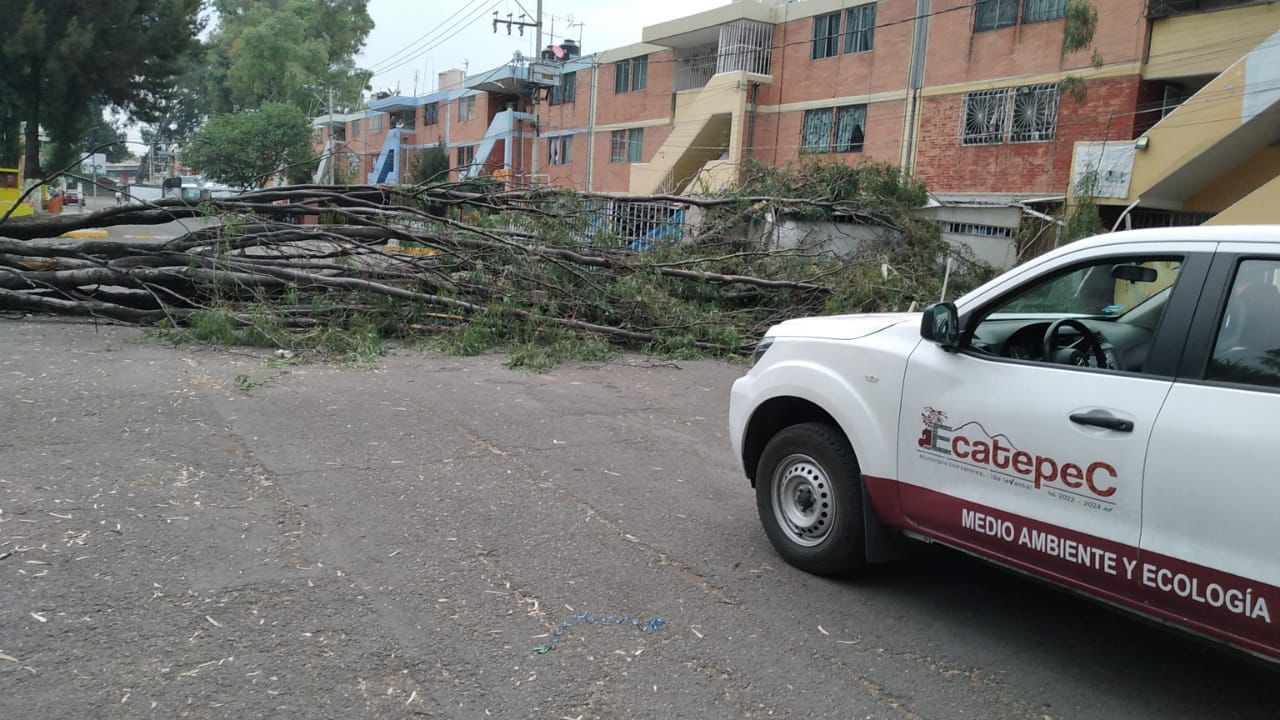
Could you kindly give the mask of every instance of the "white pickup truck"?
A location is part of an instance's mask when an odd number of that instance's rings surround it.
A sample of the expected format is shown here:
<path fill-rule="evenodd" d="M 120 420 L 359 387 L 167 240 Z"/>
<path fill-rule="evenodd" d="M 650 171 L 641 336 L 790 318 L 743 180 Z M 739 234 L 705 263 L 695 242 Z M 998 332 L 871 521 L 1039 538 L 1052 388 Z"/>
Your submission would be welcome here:
<path fill-rule="evenodd" d="M 787 561 L 814 574 L 844 574 L 898 555 L 901 537 L 943 543 L 1272 660 L 1280 660 L 1280 265 L 1280 226 L 1175 228 L 1117 233 L 1071 244 L 1016 268 L 957 300 L 918 313 L 841 316 L 792 320 L 771 328 L 757 350 L 754 366 L 731 389 L 730 425 L 735 452 L 755 489 L 761 521 L 772 544 Z"/>

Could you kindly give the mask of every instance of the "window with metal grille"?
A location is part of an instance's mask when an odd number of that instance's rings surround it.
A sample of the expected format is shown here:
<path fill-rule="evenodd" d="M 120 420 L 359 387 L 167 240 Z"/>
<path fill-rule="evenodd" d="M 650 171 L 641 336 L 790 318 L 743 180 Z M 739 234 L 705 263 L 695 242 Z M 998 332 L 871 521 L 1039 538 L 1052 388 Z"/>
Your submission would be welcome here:
<path fill-rule="evenodd" d="M 384 128 L 384 119 L 385 115 L 381 113 L 373 115 L 370 119 L 370 131 L 376 133 L 381 132 Z"/>
<path fill-rule="evenodd" d="M 439 120 L 439 106 L 437 101 L 423 106 L 423 125 L 426 126 L 438 124 Z"/>
<path fill-rule="evenodd" d="M 1012 110 L 1010 136 L 1010 142 L 1043 142 L 1053 140 L 1055 136 L 1059 98 L 1059 90 L 1056 84 L 1040 84 L 1009 89 L 1012 95 Z"/>
<path fill-rule="evenodd" d="M 963 145 L 997 144 L 1007 142 L 1050 142 L 1055 138 L 1060 91 L 1055 83 L 1034 85 L 972 92 L 966 94 Z"/>
<path fill-rule="evenodd" d="M 974 32 L 993 30 L 1012 26 L 1016 24 L 1018 11 L 1018 0 L 977 0 L 975 10 Z"/>
<path fill-rule="evenodd" d="M 864 140 L 867 109 L 866 105 L 857 105 L 836 108 L 834 152 L 862 152 Z"/>
<path fill-rule="evenodd" d="M 1011 228 L 970 223 L 952 222 L 942 222 L 942 232 L 947 233 L 987 237 L 1004 238 L 1012 237 L 1013 232 Z"/>
<path fill-rule="evenodd" d="M 360 119 L 353 119 L 350 124 L 350 137 L 353 139 L 358 138 L 360 133 L 360 126 L 361 122 Z"/>
<path fill-rule="evenodd" d="M 832 126 L 832 109 L 826 108 L 805 111 L 803 122 L 801 153 L 824 153 L 829 152 Z"/>
<path fill-rule="evenodd" d="M 643 139 L 643 128 L 633 128 L 628 131 L 628 139 L 627 158 L 628 162 L 637 163 L 642 161 Z"/>
<path fill-rule="evenodd" d="M 863 150 L 867 109 L 866 104 L 805 111 L 802 134 L 801 153 L 858 152 Z"/>
<path fill-rule="evenodd" d="M 576 102 L 576 72 L 571 72 L 562 74 L 560 84 L 551 88 L 549 100 L 551 106 Z"/>
<path fill-rule="evenodd" d="M 867 52 L 873 49 L 873 38 L 875 19 L 876 3 L 872 3 L 852 8 L 847 11 L 845 25 L 846 30 L 844 52 L 849 53 Z"/>
<path fill-rule="evenodd" d="M 812 45 L 811 58 L 815 60 L 834 56 L 838 54 L 839 50 L 840 22 L 840 12 L 815 16 L 814 21 L 814 31 Z"/>
<path fill-rule="evenodd" d="M 463 122 L 471 120 L 476 117 L 476 95 L 460 98 L 458 105 L 458 118 L 459 122 Z"/>
<path fill-rule="evenodd" d="M 611 131 L 610 140 L 610 163 L 621 163 L 626 161 L 628 153 L 627 131 L 623 130 Z"/>
<path fill-rule="evenodd" d="M 1003 142 L 1008 116 L 1008 89 L 997 89 L 971 92 L 965 96 L 965 106 L 963 145 L 995 144 Z"/>
<path fill-rule="evenodd" d="M 571 163 L 572 147 L 572 136 L 561 136 L 548 139 L 548 165 L 567 165 Z"/>
<path fill-rule="evenodd" d="M 1050 21 L 1064 18 L 1066 13 L 1067 0 L 1024 0 L 1022 18 L 1022 23 L 1029 23 Z"/>

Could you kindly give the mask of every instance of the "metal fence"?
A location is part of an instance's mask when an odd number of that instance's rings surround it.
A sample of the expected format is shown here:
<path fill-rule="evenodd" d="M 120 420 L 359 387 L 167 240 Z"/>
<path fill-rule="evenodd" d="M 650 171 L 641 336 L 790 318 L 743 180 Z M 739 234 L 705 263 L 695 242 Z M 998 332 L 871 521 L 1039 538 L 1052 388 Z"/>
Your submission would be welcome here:
<path fill-rule="evenodd" d="M 614 200 L 595 200 L 588 204 L 584 236 L 587 244 L 599 247 L 624 247 L 636 251 L 648 251 L 660 244 L 673 244 L 683 241 L 688 217 L 688 206 L 676 203 L 658 202 L 629 202 Z"/>

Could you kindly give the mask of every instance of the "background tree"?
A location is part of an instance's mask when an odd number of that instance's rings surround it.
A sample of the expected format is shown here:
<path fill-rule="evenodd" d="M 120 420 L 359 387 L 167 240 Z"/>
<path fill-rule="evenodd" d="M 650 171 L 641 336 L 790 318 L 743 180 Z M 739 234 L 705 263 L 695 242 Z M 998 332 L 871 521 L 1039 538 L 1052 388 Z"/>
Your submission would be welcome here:
<path fill-rule="evenodd" d="M 311 125 L 308 116 L 299 108 L 281 103 L 268 103 L 255 110 L 213 117 L 190 139 L 183 152 L 183 162 L 213 179 L 238 188 L 260 188 L 278 172 L 285 171 L 291 181 L 304 180 L 314 169 L 311 146 Z"/>
<path fill-rule="evenodd" d="M 26 124 L 26 177 L 44 177 L 40 156 L 39 132 L 42 126 L 63 155 L 78 146 L 94 121 L 94 105 L 118 107 L 131 116 L 146 121 L 155 119 L 181 68 L 180 59 L 197 45 L 201 0 L 131 0 L 127 2 L 102 2 L 98 0 L 0 0 L 0 13 L 12 24 L 0 49 L 0 84 L 15 96 Z"/>
<path fill-rule="evenodd" d="M 415 184 L 429 181 L 444 182 L 448 180 L 447 174 L 450 169 L 450 163 L 449 156 L 442 143 L 421 148 L 410 158 L 409 174 Z"/>
<path fill-rule="evenodd" d="M 21 118 L 16 98 L 9 89 L 0 84 L 0 167 L 14 168 L 18 166 L 21 149 L 21 132 L 20 128 Z"/>
<path fill-rule="evenodd" d="M 77 149 L 80 154 L 87 154 L 95 150 L 106 155 L 107 162 L 120 162 L 132 156 L 127 143 L 128 137 L 122 123 L 114 120 L 108 120 L 104 115 L 101 107 L 94 107 L 92 115 L 91 125 L 82 142 Z M 102 148 L 103 144 L 108 147 Z"/>
<path fill-rule="evenodd" d="M 344 108 L 357 107 L 371 74 L 355 67 L 355 57 L 374 25 L 367 11 L 368 0 L 213 0 L 219 24 L 210 37 L 204 62 L 196 71 L 191 84 L 204 86 L 205 113 L 209 115 L 253 109 L 270 102 L 293 104 L 312 117 L 327 105 L 329 88 L 333 90 L 335 107 Z"/>

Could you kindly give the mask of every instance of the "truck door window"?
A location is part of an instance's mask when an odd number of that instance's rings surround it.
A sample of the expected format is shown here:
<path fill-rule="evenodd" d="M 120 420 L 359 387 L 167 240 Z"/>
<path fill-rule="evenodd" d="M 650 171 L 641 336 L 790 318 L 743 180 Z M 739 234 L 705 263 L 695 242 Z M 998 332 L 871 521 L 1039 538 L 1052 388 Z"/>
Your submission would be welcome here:
<path fill-rule="evenodd" d="M 1280 388 L 1280 260 L 1248 260 L 1240 263 L 1221 321 L 1206 379 L 1275 388 Z"/>
<path fill-rule="evenodd" d="M 1098 260 L 1031 282 L 982 311 L 970 342 L 976 350 L 1013 359 L 1142 373 L 1153 339 L 1182 267 L 1181 257 L 1112 257 Z"/>

